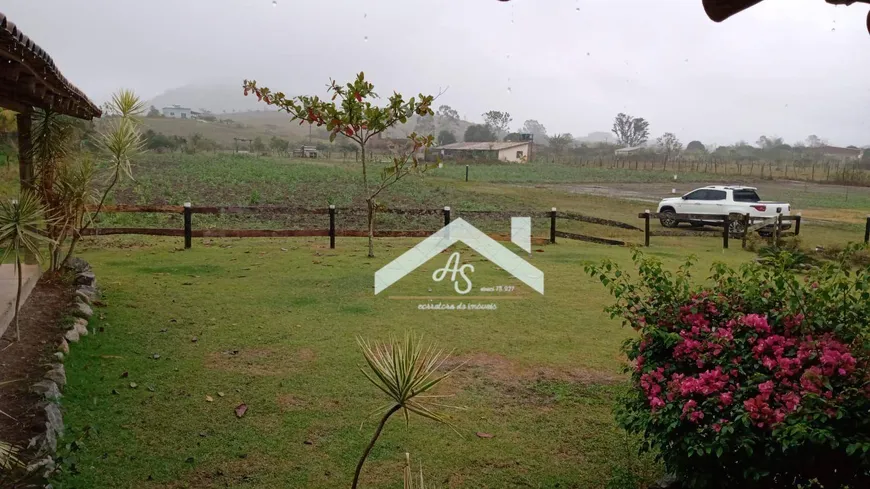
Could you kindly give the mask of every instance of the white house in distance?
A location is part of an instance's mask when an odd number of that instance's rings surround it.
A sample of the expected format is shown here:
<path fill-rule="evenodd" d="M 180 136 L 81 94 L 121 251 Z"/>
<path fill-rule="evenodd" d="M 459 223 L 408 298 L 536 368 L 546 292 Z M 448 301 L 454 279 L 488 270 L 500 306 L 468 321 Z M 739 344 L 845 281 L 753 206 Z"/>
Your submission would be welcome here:
<path fill-rule="evenodd" d="M 174 105 L 169 107 L 165 107 L 161 110 L 164 117 L 175 118 L 180 118 L 185 119 L 194 118 L 194 112 L 189 108 L 182 107 L 178 105 Z"/>
<path fill-rule="evenodd" d="M 524 141 L 520 142 L 469 142 L 455 143 L 442 146 L 436 148 L 444 159 L 464 160 L 471 160 L 475 159 L 488 160 L 497 160 L 507 162 L 525 163 L 529 161 L 532 151 L 533 141 Z"/>

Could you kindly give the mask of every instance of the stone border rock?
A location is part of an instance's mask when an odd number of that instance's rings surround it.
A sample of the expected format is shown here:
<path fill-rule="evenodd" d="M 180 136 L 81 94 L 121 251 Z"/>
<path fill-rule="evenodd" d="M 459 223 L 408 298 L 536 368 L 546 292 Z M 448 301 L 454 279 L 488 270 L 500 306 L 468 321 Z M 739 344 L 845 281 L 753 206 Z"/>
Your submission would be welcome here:
<path fill-rule="evenodd" d="M 27 448 L 36 449 L 37 457 L 27 468 L 28 473 L 47 479 L 56 471 L 55 457 L 57 453 L 58 439 L 64 435 L 64 425 L 60 403 L 62 392 L 67 382 L 66 374 L 63 362 L 70 353 L 70 343 L 75 343 L 88 334 L 88 320 L 93 314 L 92 304 L 101 296 L 96 284 L 96 278 L 89 264 L 81 258 L 72 258 L 67 266 L 74 274 L 75 297 L 70 314 L 76 318 L 72 324 L 66 325 L 67 329 L 60 341 L 54 356 L 57 363 L 53 363 L 42 379 L 31 386 L 30 391 L 40 396 L 46 420 L 45 425 L 45 432 L 31 438 Z"/>

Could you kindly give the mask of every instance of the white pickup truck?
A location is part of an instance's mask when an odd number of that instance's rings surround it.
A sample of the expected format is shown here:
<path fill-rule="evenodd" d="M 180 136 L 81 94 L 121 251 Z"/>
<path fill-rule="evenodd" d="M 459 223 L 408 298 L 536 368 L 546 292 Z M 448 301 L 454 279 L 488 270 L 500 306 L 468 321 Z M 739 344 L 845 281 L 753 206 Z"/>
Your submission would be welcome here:
<path fill-rule="evenodd" d="M 790 207 L 789 203 L 761 201 L 756 188 L 740 186 L 710 186 L 694 190 L 680 197 L 666 198 L 659 203 L 658 210 L 662 226 L 670 228 L 676 227 L 680 222 L 686 222 L 695 227 L 707 225 L 722 225 L 721 215 L 730 215 L 730 228 L 732 233 L 738 234 L 743 232 L 743 222 L 740 218 L 748 214 L 755 219 L 774 218 L 781 214 L 785 216 L 790 216 Z M 678 218 L 676 214 L 691 214 L 697 216 L 711 215 L 710 220 L 699 218 L 686 219 Z M 790 228 L 790 223 L 784 223 L 780 229 L 786 229 Z"/>

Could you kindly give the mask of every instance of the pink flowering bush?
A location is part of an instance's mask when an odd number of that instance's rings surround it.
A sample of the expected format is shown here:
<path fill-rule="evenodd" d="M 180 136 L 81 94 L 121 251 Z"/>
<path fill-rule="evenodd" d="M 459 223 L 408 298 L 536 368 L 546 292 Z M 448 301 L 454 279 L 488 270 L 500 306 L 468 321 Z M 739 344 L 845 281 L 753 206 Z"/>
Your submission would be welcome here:
<path fill-rule="evenodd" d="M 737 270 L 716 264 L 709 279 L 699 285 L 692 282 L 690 261 L 673 273 L 664 269 L 659 261 L 636 252 L 634 258 L 638 274 L 634 278 L 611 262 L 587 266 L 587 272 L 600 279 L 618 300 L 607 310 L 639 333 L 624 346 L 631 365 L 632 387 L 617 411 L 618 422 L 629 431 L 641 435 L 646 449 L 655 451 L 666 466 L 685 486 L 701 488 L 790 488 L 816 481 L 826 487 L 870 487 L 870 351 L 867 343 L 870 318 L 870 268 L 853 273 L 840 263 L 832 263 L 800 275 L 779 264 L 748 264 Z"/>

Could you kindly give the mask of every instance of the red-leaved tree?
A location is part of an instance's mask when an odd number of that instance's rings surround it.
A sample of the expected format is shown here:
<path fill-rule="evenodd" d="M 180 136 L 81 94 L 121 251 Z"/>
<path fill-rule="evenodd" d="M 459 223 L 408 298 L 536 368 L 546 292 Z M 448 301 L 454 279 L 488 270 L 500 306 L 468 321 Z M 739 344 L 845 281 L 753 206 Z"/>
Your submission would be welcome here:
<path fill-rule="evenodd" d="M 374 219 L 378 196 L 388 187 L 409 175 L 424 172 L 434 166 L 419 163 L 417 153 L 434 145 L 433 135 L 410 134 L 408 149 L 393 156 L 391 164 L 380 171 L 376 178 L 369 174 L 369 162 L 366 150 L 368 141 L 398 124 L 405 124 L 413 115 L 426 116 L 434 114 L 431 108 L 434 96 L 420 94 L 407 100 L 399 93 L 395 93 L 387 99 L 387 106 L 374 105 L 379 96 L 374 92 L 374 88 L 361 71 L 353 82 L 342 85 L 331 79 L 327 92 L 331 96 L 329 100 L 323 100 L 316 96 L 305 96 L 287 97 L 281 92 L 274 92 L 252 80 L 244 80 L 244 95 L 253 94 L 268 105 L 272 105 L 289 114 L 292 120 L 323 126 L 330 132 L 330 142 L 340 135 L 356 143 L 360 148 L 365 201 L 367 205 L 368 255 L 373 256 Z"/>

